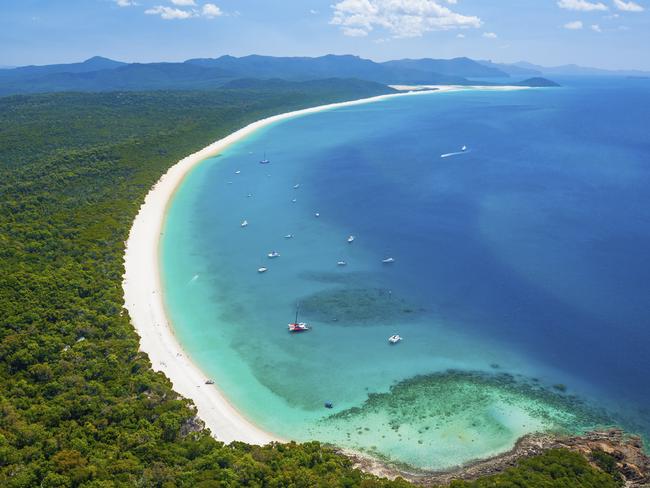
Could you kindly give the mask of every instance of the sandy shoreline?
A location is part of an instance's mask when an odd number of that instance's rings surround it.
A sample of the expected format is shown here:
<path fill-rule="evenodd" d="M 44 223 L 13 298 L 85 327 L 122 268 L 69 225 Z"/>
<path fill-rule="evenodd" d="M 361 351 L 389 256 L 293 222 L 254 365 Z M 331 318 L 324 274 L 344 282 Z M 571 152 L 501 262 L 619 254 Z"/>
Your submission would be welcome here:
<path fill-rule="evenodd" d="M 216 438 L 227 443 L 236 440 L 254 444 L 262 444 L 282 440 L 258 428 L 233 407 L 216 386 L 204 384 L 208 377 L 193 363 L 176 338 L 166 313 L 162 292 L 162 286 L 159 265 L 159 243 L 167 208 L 176 190 L 188 173 L 200 162 L 223 151 L 227 146 L 244 138 L 258 129 L 279 121 L 294 117 L 336 108 L 364 104 L 401 96 L 413 96 L 467 89 L 483 89 L 483 87 L 429 86 L 423 90 L 384 95 L 353 101 L 330 104 L 277 115 L 253 123 L 233 133 L 174 164 L 150 190 L 134 221 L 128 238 L 124 257 L 125 271 L 123 282 L 125 305 L 130 314 L 132 322 L 140 338 L 140 349 L 148 354 L 154 371 L 161 371 L 171 380 L 174 390 L 195 403 L 198 415 Z M 501 89 L 517 89 L 521 87 L 497 87 Z M 412 87 L 400 87 L 403 91 Z M 496 87 L 484 87 L 492 91 Z"/>

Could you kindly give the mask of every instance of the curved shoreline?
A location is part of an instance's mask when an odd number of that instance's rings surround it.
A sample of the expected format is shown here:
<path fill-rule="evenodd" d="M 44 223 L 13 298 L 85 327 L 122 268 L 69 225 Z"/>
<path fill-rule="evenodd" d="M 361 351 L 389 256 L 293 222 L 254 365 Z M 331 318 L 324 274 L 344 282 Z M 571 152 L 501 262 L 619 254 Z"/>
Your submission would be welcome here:
<path fill-rule="evenodd" d="M 140 350 L 149 354 L 153 370 L 163 372 L 170 380 L 176 392 L 193 401 L 197 409 L 197 415 L 216 438 L 224 442 L 240 441 L 252 444 L 263 444 L 283 440 L 257 427 L 232 405 L 216 385 L 205 385 L 207 377 L 186 353 L 174 333 L 173 327 L 166 312 L 160 271 L 159 246 L 167 210 L 176 190 L 190 171 L 203 160 L 218 154 L 232 144 L 241 140 L 261 128 L 286 119 L 333 109 L 375 102 L 395 97 L 420 95 L 469 89 L 505 90 L 518 89 L 522 87 L 469 87 L 441 86 L 434 89 L 388 94 L 352 101 L 335 103 L 279 114 L 252 123 L 238 130 L 174 164 L 167 171 L 149 191 L 132 225 L 125 248 L 123 286 L 125 307 L 129 312 L 133 326 L 140 337 Z"/>

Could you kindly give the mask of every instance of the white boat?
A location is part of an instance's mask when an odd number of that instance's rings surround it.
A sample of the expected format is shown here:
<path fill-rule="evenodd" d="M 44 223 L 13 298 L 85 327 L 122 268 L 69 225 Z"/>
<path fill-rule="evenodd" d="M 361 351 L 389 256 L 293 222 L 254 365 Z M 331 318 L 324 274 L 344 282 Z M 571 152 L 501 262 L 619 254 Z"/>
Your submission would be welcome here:
<path fill-rule="evenodd" d="M 283 237 L 286 239 L 290 239 L 294 237 L 293 234 L 288 234 Z"/>
<path fill-rule="evenodd" d="M 237 175 L 241 173 L 241 172 L 242 171 L 239 170 L 235 171 L 235 175 L 236 173 Z"/>
<path fill-rule="evenodd" d="M 395 259 L 391 257 L 389 257 L 382 260 L 382 263 L 387 264 L 394 263 L 395 261 Z"/>
<path fill-rule="evenodd" d="M 300 184 L 296 184 L 292 187 L 295 189 L 298 189 L 300 186 Z"/>
<path fill-rule="evenodd" d="M 266 152 L 264 152 L 264 157 L 261 161 L 260 159 L 260 164 L 269 164 L 270 162 L 270 161 L 266 156 Z"/>
<path fill-rule="evenodd" d="M 467 150 L 467 146 L 465 145 L 463 145 L 461 149 L 462 152 L 463 150 L 463 152 Z"/>
<path fill-rule="evenodd" d="M 391 344 L 396 344 L 401 341 L 402 341 L 403 338 L 401 336 L 397 335 L 393 335 L 389 337 L 388 342 Z"/>
<path fill-rule="evenodd" d="M 292 203 L 296 203 L 297 201 L 297 200 L 295 197 L 293 200 L 292 198 Z"/>
<path fill-rule="evenodd" d="M 338 261 L 337 264 L 339 266 L 346 266 L 347 264 L 347 262 L 345 261 Z"/>
<path fill-rule="evenodd" d="M 316 216 L 314 217 L 318 217 L 316 218 L 320 217 L 320 213 L 318 212 L 317 211 L 314 215 Z"/>
<path fill-rule="evenodd" d="M 242 227 L 246 227 L 248 226 L 248 222 L 247 220 L 243 220 L 240 225 Z"/>
<path fill-rule="evenodd" d="M 258 267 L 258 273 L 264 273 L 269 270 L 267 269 L 269 268 L 264 267 L 260 267 L 259 269 Z"/>
<path fill-rule="evenodd" d="M 276 258 L 280 256 L 280 255 L 281 254 L 276 251 L 272 251 L 267 254 L 268 258 Z"/>
<path fill-rule="evenodd" d="M 355 236 L 351 235 L 347 238 L 347 242 L 351 244 L 352 243 L 354 242 L 355 238 Z"/>

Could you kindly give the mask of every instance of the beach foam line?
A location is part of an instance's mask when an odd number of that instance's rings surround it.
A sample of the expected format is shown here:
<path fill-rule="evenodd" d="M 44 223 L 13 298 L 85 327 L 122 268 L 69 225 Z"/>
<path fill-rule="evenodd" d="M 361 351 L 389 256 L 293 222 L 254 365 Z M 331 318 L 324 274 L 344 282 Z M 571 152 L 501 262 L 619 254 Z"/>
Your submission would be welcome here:
<path fill-rule="evenodd" d="M 467 87 L 435 86 L 435 90 L 424 90 L 382 95 L 353 101 L 335 103 L 279 114 L 252 123 L 215 142 L 171 166 L 168 170 L 149 191 L 133 223 L 126 245 L 124 257 L 125 272 L 123 279 L 125 307 L 129 312 L 132 323 L 140 338 L 140 350 L 148 354 L 154 370 L 163 372 L 171 381 L 176 392 L 193 401 L 197 408 L 198 415 L 216 438 L 227 443 L 237 440 L 252 444 L 265 444 L 282 439 L 257 427 L 236 409 L 218 388 L 219 378 L 208 378 L 185 352 L 175 335 L 165 308 L 160 271 L 159 248 L 166 212 L 175 192 L 187 174 L 198 164 L 205 159 L 218 154 L 231 144 L 241 140 L 261 128 L 283 120 L 333 109 L 376 102 L 395 97 L 423 95 L 467 89 Z M 215 385 L 205 384 L 208 379 L 214 379 Z"/>

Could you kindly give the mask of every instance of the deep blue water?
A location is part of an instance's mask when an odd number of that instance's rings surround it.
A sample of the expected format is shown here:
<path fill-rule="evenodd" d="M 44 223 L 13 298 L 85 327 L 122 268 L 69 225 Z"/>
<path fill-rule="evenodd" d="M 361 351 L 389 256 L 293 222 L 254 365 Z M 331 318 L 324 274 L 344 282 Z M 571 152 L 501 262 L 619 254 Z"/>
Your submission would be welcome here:
<path fill-rule="evenodd" d="M 617 420 L 634 430 L 650 434 L 650 81 L 621 79 L 566 79 L 562 88 L 503 92 L 474 91 L 407 97 L 300 117 L 266 128 L 201 165 L 183 184 L 171 208 L 162 247 L 168 303 L 180 337 L 192 355 L 243 411 L 270 430 L 301 438 L 300 433 L 325 415 L 319 408 L 323 399 L 332 397 L 344 407 L 360 406 L 368 392 L 385 391 L 393 382 L 449 368 L 489 371 L 495 362 L 510 373 L 566 384 L 572 392 L 610 410 Z M 286 326 L 297 302 L 305 303 L 305 317 L 316 327 L 309 336 L 287 337 Z M 379 452 L 416 465 L 428 466 L 411 452 L 374 446 Z M 407 338 L 387 356 L 384 338 L 395 330 Z M 342 303 L 366 308 L 367 316 L 354 316 Z M 264 255 L 277 248 L 282 257 L 270 262 Z M 466 144 L 467 152 L 443 159 L 439 155 L 457 151 Z M 264 150 L 272 161 L 268 166 L 257 163 Z M 397 261 L 389 267 L 380 263 L 389 255 Z M 267 275 L 255 273 L 262 264 L 270 266 Z M 352 246 L 344 242 L 349 233 L 358 237 Z M 349 262 L 345 269 L 335 266 L 340 258 Z M 245 230 L 238 226 L 243 218 L 251 223 Z M 506 448 L 488 443 L 484 450 Z"/>

